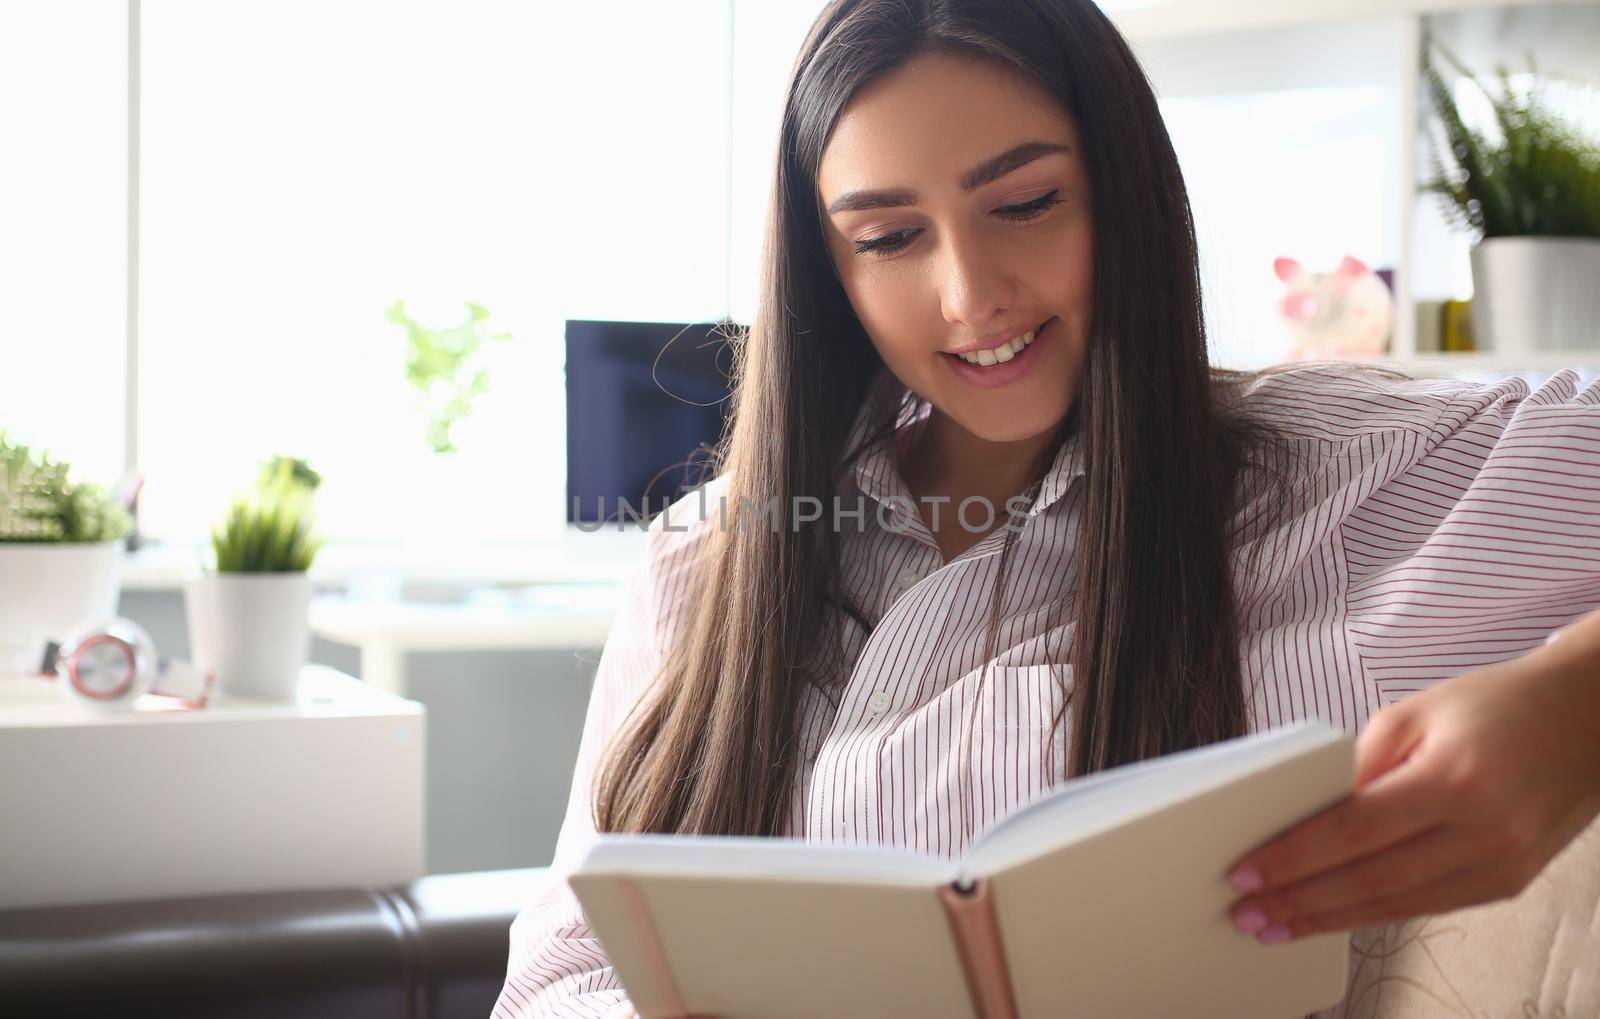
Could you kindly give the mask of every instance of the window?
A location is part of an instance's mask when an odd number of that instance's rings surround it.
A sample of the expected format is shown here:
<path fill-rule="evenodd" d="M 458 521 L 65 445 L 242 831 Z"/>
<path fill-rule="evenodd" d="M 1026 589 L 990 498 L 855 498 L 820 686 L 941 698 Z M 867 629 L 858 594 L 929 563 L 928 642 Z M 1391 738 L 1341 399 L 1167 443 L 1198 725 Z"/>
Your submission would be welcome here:
<path fill-rule="evenodd" d="M 304 456 L 323 474 L 321 529 L 333 540 L 517 540 L 550 536 L 564 527 L 562 324 L 568 318 L 710 321 L 726 314 L 726 6 L 721 0 L 671 4 L 339 3 L 212 4 L 195 0 L 150 0 L 143 5 L 143 135 L 140 467 L 147 476 L 143 528 L 157 537 L 200 537 L 258 460 L 278 452 Z M 487 308 L 489 330 L 511 332 L 512 341 L 484 345 L 489 387 L 453 431 L 459 454 L 434 455 L 405 372 L 405 332 L 384 314 L 399 299 L 420 323 L 459 325 L 471 300 Z"/>
<path fill-rule="evenodd" d="M 0 254 L 0 424 L 10 439 L 43 449 L 72 464 L 76 477 L 111 488 L 124 466 L 127 140 L 127 28 L 124 8 L 119 4 L 70 5 L 41 0 L 11 0 L 0 7 L 0 123 Z"/>

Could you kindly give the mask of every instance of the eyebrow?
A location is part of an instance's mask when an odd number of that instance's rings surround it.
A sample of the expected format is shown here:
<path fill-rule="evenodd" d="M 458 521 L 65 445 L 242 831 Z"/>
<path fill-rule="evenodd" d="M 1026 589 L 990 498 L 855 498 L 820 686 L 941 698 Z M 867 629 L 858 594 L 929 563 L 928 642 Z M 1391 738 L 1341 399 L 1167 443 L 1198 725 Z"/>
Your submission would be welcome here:
<path fill-rule="evenodd" d="M 1046 155 L 1071 151 L 1065 144 L 1035 140 L 1031 140 L 1017 145 L 971 169 L 960 178 L 959 185 L 963 193 L 968 193 Z M 916 192 L 906 189 L 849 190 L 828 206 L 828 214 L 914 205 L 921 199 Z"/>

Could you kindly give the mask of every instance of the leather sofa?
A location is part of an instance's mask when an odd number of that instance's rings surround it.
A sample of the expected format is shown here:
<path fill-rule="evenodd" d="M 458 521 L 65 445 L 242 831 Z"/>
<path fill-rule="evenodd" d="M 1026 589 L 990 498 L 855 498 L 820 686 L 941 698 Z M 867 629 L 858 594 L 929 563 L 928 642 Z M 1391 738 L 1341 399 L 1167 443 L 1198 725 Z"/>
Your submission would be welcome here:
<path fill-rule="evenodd" d="M 0 911 L 0 1014 L 11 1019 L 36 1016 L 134 1016 L 305 1019 L 486 1019 L 505 980 L 509 927 L 521 905 L 530 899 L 541 868 L 428 876 L 401 887 L 241 894 Z"/>

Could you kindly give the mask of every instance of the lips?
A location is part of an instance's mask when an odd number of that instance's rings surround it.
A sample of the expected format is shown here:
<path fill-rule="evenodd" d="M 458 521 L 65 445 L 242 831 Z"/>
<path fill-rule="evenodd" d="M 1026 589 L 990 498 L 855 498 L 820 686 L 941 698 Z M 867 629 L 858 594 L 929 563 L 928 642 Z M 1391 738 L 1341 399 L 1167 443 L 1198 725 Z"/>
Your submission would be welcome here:
<path fill-rule="evenodd" d="M 941 351 L 943 361 L 960 380 L 977 389 L 996 389 L 1013 384 L 1029 374 L 1041 357 L 1040 349 L 1050 345 L 1057 330 L 1058 317 L 1052 317 L 1044 322 L 1036 331 L 1035 339 L 1009 360 L 985 366 L 971 364 L 960 356 Z"/>
<path fill-rule="evenodd" d="M 1028 330 L 1019 333 L 1002 342 L 992 344 L 986 347 L 977 345 L 964 348 L 958 351 L 940 351 L 949 355 L 965 359 L 969 356 L 988 351 L 997 352 L 1004 348 L 1012 347 L 1017 340 L 1025 336 L 1031 338 L 1037 335 L 1051 319 L 1047 319 Z"/>

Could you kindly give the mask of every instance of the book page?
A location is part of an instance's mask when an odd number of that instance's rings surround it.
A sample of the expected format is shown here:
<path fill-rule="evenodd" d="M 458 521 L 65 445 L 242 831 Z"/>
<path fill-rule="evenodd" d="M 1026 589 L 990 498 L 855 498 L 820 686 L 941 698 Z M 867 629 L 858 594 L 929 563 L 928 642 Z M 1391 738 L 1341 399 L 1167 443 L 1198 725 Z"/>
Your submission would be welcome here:
<path fill-rule="evenodd" d="M 965 888 L 978 875 L 991 873 L 1076 838 L 1173 803 L 1185 797 L 1340 738 L 1340 734 L 1320 721 L 1312 720 L 1114 768 L 1065 783 L 1058 790 L 1028 804 L 1004 818 L 976 838 L 960 862 L 957 879 Z"/>
<path fill-rule="evenodd" d="M 587 873 L 644 874 L 717 877 L 760 877 L 778 879 L 818 879 L 910 885 L 931 888 L 954 878 L 956 864 L 940 858 L 890 846 L 818 843 L 796 838 L 734 836 L 624 835 L 597 835 L 578 869 Z"/>

